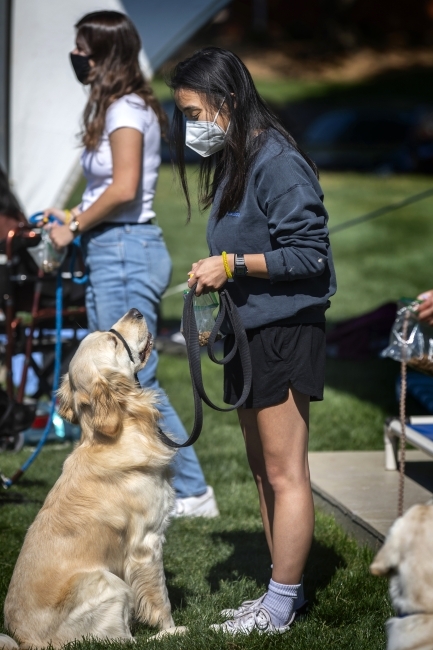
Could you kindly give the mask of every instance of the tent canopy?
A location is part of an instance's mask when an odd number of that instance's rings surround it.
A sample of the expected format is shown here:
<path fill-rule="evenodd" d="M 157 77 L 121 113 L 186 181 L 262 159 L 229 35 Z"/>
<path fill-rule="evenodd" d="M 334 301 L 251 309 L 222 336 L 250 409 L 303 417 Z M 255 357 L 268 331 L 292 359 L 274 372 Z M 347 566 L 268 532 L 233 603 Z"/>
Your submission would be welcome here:
<path fill-rule="evenodd" d="M 141 64 L 148 77 L 203 25 L 231 1 L 228 0 L 110 0 L 0 0 L 0 165 L 7 169 L 13 189 L 27 214 L 54 205 L 62 205 L 78 179 L 80 171 L 79 162 L 80 149 L 78 136 L 81 117 L 86 102 L 87 90 L 77 82 L 71 69 L 68 54 L 74 47 L 74 25 L 84 13 L 105 9 L 120 11 L 129 15 L 139 31 L 143 45 Z"/>

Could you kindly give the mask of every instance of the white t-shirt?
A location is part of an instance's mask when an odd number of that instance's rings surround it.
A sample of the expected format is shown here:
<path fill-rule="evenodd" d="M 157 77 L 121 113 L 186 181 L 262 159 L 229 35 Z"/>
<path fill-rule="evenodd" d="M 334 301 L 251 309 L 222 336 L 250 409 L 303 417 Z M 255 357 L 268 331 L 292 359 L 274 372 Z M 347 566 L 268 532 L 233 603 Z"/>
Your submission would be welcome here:
<path fill-rule="evenodd" d="M 113 181 L 112 153 L 108 136 L 118 128 L 127 127 L 136 129 L 142 133 L 144 137 L 142 175 L 137 191 L 136 199 L 121 206 L 108 216 L 105 222 L 128 223 L 143 223 L 155 217 L 152 207 L 161 159 L 160 154 L 160 126 L 155 113 L 151 107 L 146 105 L 143 99 L 134 93 L 122 97 L 112 103 L 107 110 L 104 130 L 98 147 L 92 151 L 85 149 L 81 157 L 81 164 L 87 183 L 82 199 L 81 210 L 87 210 Z"/>

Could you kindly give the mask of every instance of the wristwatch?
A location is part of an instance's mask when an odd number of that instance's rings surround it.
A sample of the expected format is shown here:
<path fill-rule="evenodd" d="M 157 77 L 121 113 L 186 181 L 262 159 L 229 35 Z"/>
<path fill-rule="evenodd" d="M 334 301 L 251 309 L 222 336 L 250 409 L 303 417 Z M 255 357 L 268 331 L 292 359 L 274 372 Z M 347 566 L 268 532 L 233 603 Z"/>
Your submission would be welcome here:
<path fill-rule="evenodd" d="M 248 273 L 248 269 L 245 262 L 244 254 L 239 254 L 235 253 L 234 256 L 234 275 L 237 276 L 246 276 Z"/>
<path fill-rule="evenodd" d="M 80 225 L 79 222 L 75 216 L 74 216 L 69 223 L 69 228 L 72 233 L 73 233 L 74 237 L 78 235 L 79 233 L 79 229 Z"/>

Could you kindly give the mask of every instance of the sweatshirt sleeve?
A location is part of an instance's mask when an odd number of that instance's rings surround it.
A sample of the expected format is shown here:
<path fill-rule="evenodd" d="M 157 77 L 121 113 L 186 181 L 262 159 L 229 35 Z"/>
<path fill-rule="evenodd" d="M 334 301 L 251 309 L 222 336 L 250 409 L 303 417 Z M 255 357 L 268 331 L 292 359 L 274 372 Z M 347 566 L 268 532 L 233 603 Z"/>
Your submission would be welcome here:
<path fill-rule="evenodd" d="M 321 275 L 327 266 L 329 242 L 327 225 L 327 214 L 322 201 L 306 174 L 297 174 L 299 178 L 293 179 L 288 175 L 285 188 L 281 186 L 282 175 L 281 167 L 276 181 L 280 194 L 274 194 L 266 201 L 267 207 L 268 227 L 270 232 L 273 250 L 264 253 L 271 283 L 310 278 Z M 291 184 L 294 179 L 296 183 Z"/>

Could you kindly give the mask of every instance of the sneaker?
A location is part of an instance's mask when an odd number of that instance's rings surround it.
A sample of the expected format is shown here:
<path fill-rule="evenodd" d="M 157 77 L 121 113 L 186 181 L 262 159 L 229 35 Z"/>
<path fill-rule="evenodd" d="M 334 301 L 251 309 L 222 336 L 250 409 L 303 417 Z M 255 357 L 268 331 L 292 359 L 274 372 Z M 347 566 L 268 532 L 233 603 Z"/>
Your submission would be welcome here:
<path fill-rule="evenodd" d="M 244 615 L 233 618 L 221 624 L 214 624 L 210 626 L 210 629 L 223 632 L 232 635 L 241 634 L 248 635 L 255 631 L 261 634 L 280 634 L 288 631 L 296 616 L 296 612 L 293 612 L 288 623 L 280 627 L 275 626 L 272 622 L 271 617 L 267 610 L 260 606 L 259 608 L 245 613 Z"/>
<path fill-rule="evenodd" d="M 220 612 L 221 616 L 227 619 L 241 616 L 260 607 L 262 602 L 265 597 L 267 592 L 257 599 L 244 601 L 237 609 L 225 609 Z M 303 590 L 299 589 L 298 596 L 295 600 L 294 607 L 294 612 L 296 616 L 303 614 L 307 607 L 308 601 L 304 597 Z"/>
<path fill-rule="evenodd" d="M 173 514 L 174 517 L 197 517 L 214 518 L 220 515 L 212 486 L 207 486 L 206 492 L 199 496 L 195 497 L 177 498 Z"/>
<path fill-rule="evenodd" d="M 236 609 L 225 609 L 220 612 L 221 616 L 227 619 L 236 617 L 241 616 L 259 607 L 265 596 L 267 592 L 265 592 L 262 596 L 257 599 L 253 600 L 247 600 L 241 603 L 241 605 Z"/>

